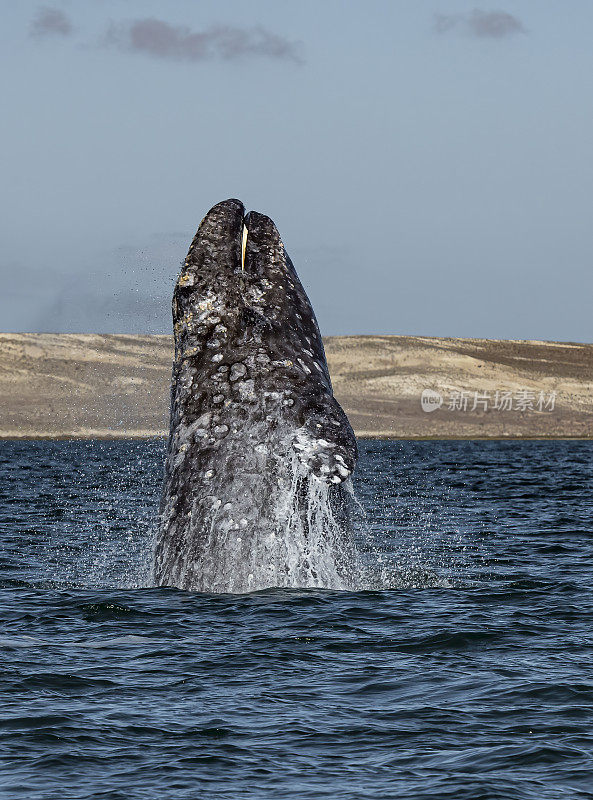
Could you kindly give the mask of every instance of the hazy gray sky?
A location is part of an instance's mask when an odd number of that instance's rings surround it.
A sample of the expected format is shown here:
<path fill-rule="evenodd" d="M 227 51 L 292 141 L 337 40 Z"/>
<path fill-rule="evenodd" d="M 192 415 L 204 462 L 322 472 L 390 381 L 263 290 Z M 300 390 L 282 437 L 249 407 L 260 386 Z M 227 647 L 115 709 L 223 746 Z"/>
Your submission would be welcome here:
<path fill-rule="evenodd" d="M 445 0 L 298 0 L 216 0 L 58 0 L 48 3 L 1 0 L 2 161 L 0 330 L 8 331 L 169 332 L 170 296 L 177 271 L 201 217 L 216 201 L 233 196 L 274 218 L 327 334 L 384 333 L 592 341 L 593 53 L 593 4 L 590 0 L 502 1 L 502 6 Z"/>

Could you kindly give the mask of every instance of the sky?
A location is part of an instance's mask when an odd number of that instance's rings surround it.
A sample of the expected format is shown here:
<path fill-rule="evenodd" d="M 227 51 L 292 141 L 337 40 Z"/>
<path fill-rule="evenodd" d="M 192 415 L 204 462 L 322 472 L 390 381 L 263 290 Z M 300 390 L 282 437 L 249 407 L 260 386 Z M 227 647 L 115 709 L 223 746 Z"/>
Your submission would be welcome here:
<path fill-rule="evenodd" d="M 1 178 L 0 331 L 162 333 L 171 331 L 170 302 L 174 282 L 198 223 L 211 205 L 230 196 L 273 218 L 313 304 L 324 335 L 381 334 L 593 341 L 592 199 L 593 195 L 593 4 L 588 0 L 500 0 L 501 5 L 454 0 L 249 0 L 57 0 L 47 3 L 0 0 Z"/>

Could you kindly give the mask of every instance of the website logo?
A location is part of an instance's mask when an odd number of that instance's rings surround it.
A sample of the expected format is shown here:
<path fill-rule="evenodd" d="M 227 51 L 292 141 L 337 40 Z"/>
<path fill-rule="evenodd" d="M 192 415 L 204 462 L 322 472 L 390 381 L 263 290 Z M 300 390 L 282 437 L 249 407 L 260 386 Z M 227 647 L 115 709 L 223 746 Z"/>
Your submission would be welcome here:
<path fill-rule="evenodd" d="M 421 396 L 421 407 L 424 412 L 431 412 L 440 408 L 443 403 L 443 397 L 440 393 L 430 389 L 423 389 Z"/>

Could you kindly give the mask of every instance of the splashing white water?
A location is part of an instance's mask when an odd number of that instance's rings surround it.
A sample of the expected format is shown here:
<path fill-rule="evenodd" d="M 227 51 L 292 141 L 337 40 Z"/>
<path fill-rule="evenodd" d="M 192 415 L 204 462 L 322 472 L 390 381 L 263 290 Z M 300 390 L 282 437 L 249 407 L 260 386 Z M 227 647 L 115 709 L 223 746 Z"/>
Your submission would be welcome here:
<path fill-rule="evenodd" d="M 256 562 L 261 563 L 264 569 L 248 575 L 250 590 L 272 586 L 283 587 L 346 589 L 354 588 L 358 571 L 358 558 L 349 526 L 345 520 L 338 520 L 332 496 L 335 487 L 311 477 L 297 457 L 293 456 L 291 466 L 291 481 L 281 488 L 276 500 L 274 529 L 264 541 L 260 560 L 256 555 Z M 344 503 L 347 499 L 345 492 L 352 492 L 350 480 L 340 491 L 338 503 Z"/>
<path fill-rule="evenodd" d="M 282 475 L 273 483 L 269 479 L 262 481 L 256 476 L 236 476 L 226 487 L 233 502 L 224 503 L 224 497 L 210 497 L 199 501 L 200 530 L 208 529 L 205 541 L 179 543 L 165 542 L 160 556 L 164 563 L 169 557 L 174 564 L 166 583 L 192 590 L 220 593 L 244 593 L 275 587 L 304 588 L 354 589 L 357 583 L 358 559 L 348 521 L 348 503 L 352 490 L 350 485 L 337 487 L 314 478 L 294 453 L 283 464 Z"/>

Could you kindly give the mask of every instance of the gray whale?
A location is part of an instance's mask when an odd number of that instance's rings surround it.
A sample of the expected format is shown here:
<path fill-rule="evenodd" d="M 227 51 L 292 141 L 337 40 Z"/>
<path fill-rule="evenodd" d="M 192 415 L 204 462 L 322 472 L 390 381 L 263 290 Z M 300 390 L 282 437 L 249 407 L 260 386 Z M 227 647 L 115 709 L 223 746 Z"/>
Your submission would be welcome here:
<path fill-rule="evenodd" d="M 356 439 L 345 413 L 334 397 L 321 337 L 314 312 L 272 220 L 260 212 L 246 214 L 242 202 L 231 199 L 215 205 L 203 219 L 192 242 L 174 291 L 173 308 L 175 351 L 172 377 L 170 427 L 154 565 L 155 584 L 208 592 L 242 592 L 273 586 L 320 586 L 350 588 L 354 553 L 348 522 L 349 479 L 357 458 Z"/>

